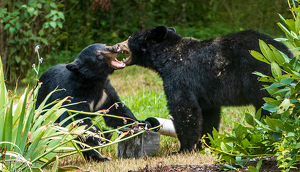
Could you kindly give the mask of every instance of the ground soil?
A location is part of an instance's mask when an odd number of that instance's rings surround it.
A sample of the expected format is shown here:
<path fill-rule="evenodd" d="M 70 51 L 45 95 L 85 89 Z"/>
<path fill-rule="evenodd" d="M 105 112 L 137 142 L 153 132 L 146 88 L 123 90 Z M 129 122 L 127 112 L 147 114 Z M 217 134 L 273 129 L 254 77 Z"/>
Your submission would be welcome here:
<path fill-rule="evenodd" d="M 241 168 L 237 166 L 231 165 L 232 166 L 236 168 L 236 170 L 231 170 L 227 168 L 223 165 L 218 163 L 216 164 L 193 165 L 166 165 L 162 162 L 161 162 L 155 166 L 152 167 L 148 165 L 147 164 L 145 168 L 141 168 L 137 171 L 128 171 L 131 172 L 213 172 L 226 171 L 230 172 L 237 171 L 249 171 L 247 167 L 252 166 L 256 167 L 258 160 L 254 161 L 249 161 L 246 165 L 245 167 Z M 267 160 L 263 161 L 260 169 L 259 172 L 279 172 L 283 169 L 279 169 L 276 165 L 277 165 L 276 157 L 272 157 Z M 300 170 L 299 166 L 298 169 L 291 170 L 289 171 L 297 172 L 295 171 L 300 171 Z"/>

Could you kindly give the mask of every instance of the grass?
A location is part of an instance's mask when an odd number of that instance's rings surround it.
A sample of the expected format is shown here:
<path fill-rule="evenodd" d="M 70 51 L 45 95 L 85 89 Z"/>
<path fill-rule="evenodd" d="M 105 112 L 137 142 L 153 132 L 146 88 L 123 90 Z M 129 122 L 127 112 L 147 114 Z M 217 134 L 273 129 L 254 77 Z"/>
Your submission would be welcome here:
<path fill-rule="evenodd" d="M 134 114 L 139 120 L 143 120 L 151 116 L 166 118 L 168 118 L 169 113 L 166 105 L 167 101 L 163 89 L 163 83 L 160 77 L 154 72 L 145 68 L 135 66 L 131 66 L 121 70 L 115 71 L 110 77 L 111 82 L 120 96 L 121 100 L 125 102 L 125 105 L 129 107 Z M 185 154 L 173 155 L 169 156 L 169 154 L 179 149 L 180 144 L 177 138 L 174 138 L 162 135 L 161 137 L 160 146 L 158 154 L 154 157 L 141 158 L 137 159 L 133 158 L 125 159 L 117 159 L 117 145 L 113 145 L 102 149 L 100 151 L 102 155 L 111 159 L 111 161 L 103 163 L 99 163 L 91 162 L 85 163 L 79 156 L 75 155 L 71 157 L 65 158 L 60 161 L 60 165 L 75 165 L 87 170 L 94 171 L 121 171 L 138 170 L 139 168 L 143 168 L 147 165 L 155 166 L 160 163 L 169 164 L 190 164 L 195 165 L 211 163 L 217 160 L 217 158 L 209 154 L 204 155 L 198 152 L 196 152 Z M 244 123 L 246 122 L 241 120 L 245 112 L 250 113 L 254 113 L 255 110 L 253 106 L 246 106 L 244 107 L 222 107 L 222 119 L 220 125 L 220 132 L 229 131 L 233 128 L 235 122 Z M 117 137 L 115 134 L 113 137 Z"/>

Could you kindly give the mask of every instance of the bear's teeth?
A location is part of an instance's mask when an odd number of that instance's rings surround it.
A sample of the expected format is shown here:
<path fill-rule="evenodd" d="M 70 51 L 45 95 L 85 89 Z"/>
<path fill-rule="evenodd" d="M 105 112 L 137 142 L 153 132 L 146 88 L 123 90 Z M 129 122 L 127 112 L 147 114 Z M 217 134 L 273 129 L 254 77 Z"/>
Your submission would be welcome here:
<path fill-rule="evenodd" d="M 124 64 L 125 63 L 129 61 L 130 57 L 125 58 L 127 59 L 123 59 Z"/>

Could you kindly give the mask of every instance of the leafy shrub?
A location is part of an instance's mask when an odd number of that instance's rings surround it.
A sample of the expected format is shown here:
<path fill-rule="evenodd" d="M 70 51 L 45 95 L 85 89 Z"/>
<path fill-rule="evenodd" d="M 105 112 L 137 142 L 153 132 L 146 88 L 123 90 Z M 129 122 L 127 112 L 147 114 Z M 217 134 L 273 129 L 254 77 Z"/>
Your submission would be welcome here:
<path fill-rule="evenodd" d="M 34 56 L 34 51 L 33 47 L 38 44 L 46 46 L 59 43 L 56 39 L 59 34 L 58 30 L 62 29 L 65 18 L 63 12 L 59 10 L 63 5 L 54 0 L 47 1 L 45 0 L 31 0 L 27 1 L 19 0 L 17 1 L 2 1 L 4 8 L 0 8 L 0 31 L 1 35 L 0 44 L 1 53 L 3 62 L 5 75 L 10 83 L 15 82 L 19 78 L 23 78 L 33 63 L 35 63 L 34 58 L 25 58 Z"/>
<path fill-rule="evenodd" d="M 256 115 L 245 114 L 245 119 L 248 125 L 244 125 L 236 123 L 233 131 L 230 133 L 219 134 L 215 129 L 213 132 L 213 136 L 209 136 L 211 143 L 210 149 L 222 159 L 227 162 L 244 166 L 250 159 L 273 156 L 277 156 L 277 165 L 285 171 L 288 171 L 292 168 L 296 168 L 295 165 L 300 163 L 300 121 L 299 117 L 300 103 L 300 72 L 299 74 L 300 66 L 299 58 L 300 42 L 299 40 L 300 36 L 300 8 L 294 4 L 290 9 L 294 17 L 293 19 L 285 19 L 280 16 L 285 26 L 279 22 L 278 24 L 288 38 L 278 39 L 295 48 L 291 51 L 296 55 L 293 59 L 289 59 L 286 55 L 279 51 L 271 45 L 268 45 L 260 40 L 259 43 L 262 54 L 255 51 L 250 52 L 252 56 L 261 61 L 271 65 L 272 76 L 267 76 L 258 72 L 253 73 L 260 77 L 259 81 L 271 83 L 263 87 L 268 91 L 271 97 L 267 97 L 263 98 L 265 102 L 262 108 L 270 112 L 270 116 L 261 117 L 259 109 Z M 249 171 L 256 171 L 261 164 L 262 158 L 256 167 L 249 167 Z"/>

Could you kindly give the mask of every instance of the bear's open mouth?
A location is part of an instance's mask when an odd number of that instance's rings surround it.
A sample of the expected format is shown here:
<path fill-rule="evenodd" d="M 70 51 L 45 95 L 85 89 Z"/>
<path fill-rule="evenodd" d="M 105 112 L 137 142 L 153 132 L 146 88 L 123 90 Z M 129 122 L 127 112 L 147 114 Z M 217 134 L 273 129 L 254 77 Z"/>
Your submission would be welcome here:
<path fill-rule="evenodd" d="M 132 58 L 131 53 L 131 52 L 128 45 L 128 38 L 127 40 L 117 44 L 120 49 L 119 53 L 122 54 L 130 54 L 128 55 L 130 56 L 125 59 L 123 59 L 123 62 L 127 65 L 129 66 L 131 62 L 131 56 Z"/>
<path fill-rule="evenodd" d="M 115 59 L 111 61 L 111 66 L 112 66 L 116 69 L 121 69 L 125 68 L 126 64 L 122 61 L 118 61 L 115 57 Z"/>
<path fill-rule="evenodd" d="M 110 46 L 112 47 L 108 46 L 107 45 L 106 50 L 99 51 L 99 53 L 103 55 L 104 56 L 105 56 L 107 63 L 111 65 L 114 69 L 122 69 L 126 67 L 126 64 L 122 61 L 117 60 L 117 57 L 120 52 L 121 52 L 121 48 L 119 48 L 119 47 L 115 45 L 116 46 Z"/>

